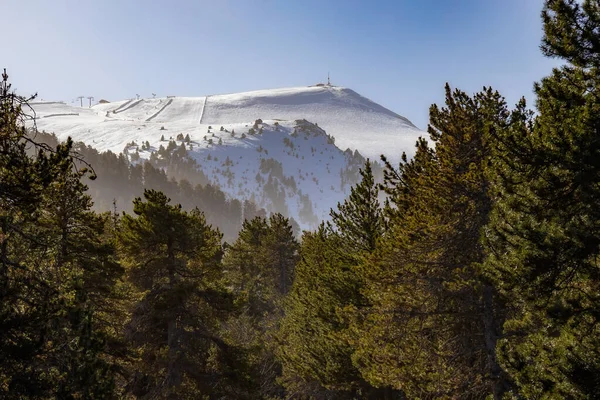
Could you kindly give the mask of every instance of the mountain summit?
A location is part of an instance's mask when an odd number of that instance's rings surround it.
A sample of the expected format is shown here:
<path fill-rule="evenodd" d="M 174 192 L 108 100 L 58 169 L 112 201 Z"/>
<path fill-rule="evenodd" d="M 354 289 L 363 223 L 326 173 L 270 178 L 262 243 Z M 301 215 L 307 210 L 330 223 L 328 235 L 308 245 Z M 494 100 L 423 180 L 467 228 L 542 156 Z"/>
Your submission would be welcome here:
<path fill-rule="evenodd" d="M 423 134 L 408 119 L 395 113 L 347 88 L 332 86 L 312 86 L 247 92 L 227 95 L 209 96 L 202 121 L 216 123 L 237 122 L 248 121 L 252 115 L 256 118 L 289 120 L 304 119 L 317 124 L 336 139 L 336 143 L 343 151 L 347 148 L 359 151 L 363 156 L 378 160 L 380 155 L 384 154 L 396 162 L 403 151 L 408 151 L 411 155 L 417 135 Z"/>

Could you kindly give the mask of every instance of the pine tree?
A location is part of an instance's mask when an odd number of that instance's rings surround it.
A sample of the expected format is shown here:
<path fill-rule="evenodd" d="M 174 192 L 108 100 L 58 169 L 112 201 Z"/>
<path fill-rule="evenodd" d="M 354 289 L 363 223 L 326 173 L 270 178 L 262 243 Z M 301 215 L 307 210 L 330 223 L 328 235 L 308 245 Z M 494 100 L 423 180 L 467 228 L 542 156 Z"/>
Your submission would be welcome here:
<path fill-rule="evenodd" d="M 69 318 L 53 323 L 56 336 L 52 341 L 62 343 L 53 356 L 56 370 L 61 372 L 57 397 L 73 396 L 94 397 L 111 396 L 118 365 L 125 361 L 124 345 L 120 338 L 124 315 L 119 310 L 119 304 L 124 298 L 118 293 L 117 284 L 123 271 L 116 259 L 114 243 L 106 237 L 108 215 L 98 215 L 91 210 L 92 204 L 90 196 L 85 193 L 87 187 L 80 181 L 89 173 L 85 167 L 77 172 L 68 156 L 72 144 L 69 139 L 66 144 L 58 147 L 56 156 L 64 152 L 63 161 L 60 165 L 55 180 L 43 192 L 42 211 L 36 225 L 41 228 L 37 233 L 37 239 L 46 243 L 46 277 L 57 285 L 57 298 L 62 303 Z"/>
<path fill-rule="evenodd" d="M 265 260 L 268 265 L 272 266 L 273 281 L 278 295 L 285 296 L 289 291 L 294 278 L 294 272 L 295 266 L 298 260 L 298 253 L 299 245 L 295 238 L 291 222 L 281 214 L 276 213 L 269 218 L 269 229 L 264 241 L 265 255 Z"/>
<path fill-rule="evenodd" d="M 281 307 L 280 299 L 287 294 L 293 281 L 295 266 L 298 260 L 299 245 L 293 234 L 290 221 L 281 214 L 274 214 L 268 219 L 258 216 L 251 220 L 246 220 L 243 224 L 237 240 L 228 250 L 224 260 L 224 265 L 235 291 L 244 295 L 248 305 L 248 310 L 253 316 L 258 316 L 268 312 L 273 313 Z"/>
<path fill-rule="evenodd" d="M 348 199 L 345 200 L 343 204 L 338 204 L 338 211 L 331 211 L 330 215 L 336 234 L 340 236 L 342 242 L 345 247 L 345 251 L 349 253 L 358 252 L 370 253 L 375 249 L 377 241 L 383 232 L 384 224 L 378 197 L 379 193 L 378 187 L 375 183 L 370 163 L 367 158 L 364 169 L 359 170 L 362 178 L 359 184 L 351 188 L 351 192 Z"/>
<path fill-rule="evenodd" d="M 362 180 L 351 191 L 349 198 L 342 204 L 338 204 L 338 211 L 331 210 L 332 222 L 326 226 L 322 225 L 316 233 L 306 233 L 302 240 L 301 260 L 297 267 L 297 276 L 289 299 L 286 304 L 286 315 L 281 327 L 282 345 L 278 352 L 284 367 L 283 381 L 291 392 L 301 392 L 307 396 L 324 396 L 328 398 L 343 398 L 392 395 L 390 388 L 375 389 L 364 380 L 352 360 L 354 349 L 352 345 L 353 332 L 349 331 L 348 309 L 361 309 L 366 306 L 366 300 L 362 294 L 364 283 L 360 262 L 375 249 L 377 241 L 383 235 L 383 223 L 382 212 L 377 198 L 379 192 L 373 177 L 369 161 L 361 172 Z"/>
<path fill-rule="evenodd" d="M 429 134 L 436 147 L 431 149 L 425 140 L 418 140 L 416 156 L 410 162 L 405 159 L 397 170 L 388 163 L 384 176 L 389 199 L 386 209 L 389 228 L 374 253 L 364 264 L 367 307 L 356 310 L 353 326 L 356 350 L 353 360 L 366 380 L 375 386 L 388 385 L 403 392 L 408 397 L 453 397 L 468 393 L 479 399 L 494 393 L 497 399 L 509 383 L 498 367 L 494 356 L 496 332 L 502 319 L 493 288 L 486 284 L 477 267 L 484 257 L 480 236 L 481 229 L 487 222 L 490 206 L 486 168 L 489 158 L 489 138 L 492 126 L 505 125 L 508 114 L 503 99 L 489 88 L 471 97 L 458 90 L 453 92 L 446 85 L 446 107 L 431 106 Z"/>
<path fill-rule="evenodd" d="M 498 356 L 503 366 L 517 384 L 515 395 L 526 398 L 595 398 L 600 390 L 600 325 L 597 311 L 600 307 L 600 280 L 596 261 L 600 248 L 599 220 L 600 144 L 597 127 L 600 123 L 600 35 L 600 9 L 596 1 L 546 0 L 543 16 L 545 33 L 542 48 L 545 55 L 560 58 L 567 63 L 535 85 L 538 114 L 535 118 L 521 105 L 520 125 L 500 133 L 498 140 L 494 187 L 497 202 L 487 232 L 487 244 L 490 254 L 485 267 L 507 301 L 508 319 L 504 326 L 504 336 L 498 345 Z"/>
<path fill-rule="evenodd" d="M 361 376 L 351 362 L 353 349 L 339 334 L 340 330 L 345 329 L 347 325 L 339 313 L 342 307 L 357 295 L 356 277 L 340 258 L 340 252 L 336 251 L 336 245 L 340 245 L 339 237 L 334 236 L 322 225 L 316 233 L 306 232 L 302 239 L 301 258 L 296 270 L 296 278 L 285 309 L 286 313 L 280 329 L 280 345 L 277 352 L 283 366 L 282 379 L 289 393 L 298 393 L 308 398 L 350 398 L 357 393 L 357 386 Z"/>
<path fill-rule="evenodd" d="M 228 278 L 229 283 L 238 297 L 238 301 L 242 308 L 242 312 L 228 323 L 230 336 L 247 351 L 250 368 L 249 372 L 255 385 L 253 391 L 257 393 L 257 398 L 270 398 L 284 395 L 282 387 L 276 382 L 281 370 L 280 364 L 274 355 L 276 342 L 275 337 L 282 314 L 282 301 L 293 281 L 294 271 L 298 258 L 298 244 L 292 233 L 290 222 L 280 214 L 275 214 L 268 219 L 258 216 L 243 223 L 238 239 L 228 248 L 223 262 Z"/>
<path fill-rule="evenodd" d="M 264 311 L 264 303 L 267 301 L 262 296 L 270 290 L 264 286 L 267 282 L 263 282 L 265 275 L 264 266 L 261 256 L 264 241 L 268 228 L 267 220 L 264 218 L 256 217 L 250 220 L 245 220 L 239 233 L 237 240 L 228 248 L 223 261 L 224 267 L 228 275 L 228 279 L 233 286 L 235 292 L 246 298 L 249 312 L 254 315 L 261 315 Z"/>
<path fill-rule="evenodd" d="M 103 247 L 100 237 L 102 230 L 85 225 L 95 218 L 89 211 L 90 204 L 79 179 L 87 172 L 73 172 L 75 161 L 71 153 L 72 144 L 70 140 L 54 149 L 32 141 L 24 124 L 28 117 L 24 112 L 28 100 L 11 92 L 5 72 L 0 87 L 0 381 L 0 398 L 112 398 L 114 393 L 114 372 L 110 361 L 101 355 L 106 351 L 104 338 L 95 319 L 99 305 L 91 300 L 94 289 L 89 286 L 85 271 L 92 272 L 106 261 L 109 268 L 115 266 L 108 249 Z M 97 283 L 110 289 L 114 276 L 109 272 L 110 278 Z M 35 155 L 29 156 L 27 147 L 33 147 Z M 65 191 L 65 196 L 52 197 Z"/>
<path fill-rule="evenodd" d="M 140 292 L 141 299 L 134 308 L 128 327 L 128 337 L 132 346 L 140 352 L 140 362 L 137 366 L 138 371 L 130 387 L 135 396 L 176 396 L 183 397 L 222 394 L 234 388 L 226 383 L 234 363 L 234 353 L 218 333 L 219 320 L 223 319 L 229 306 L 228 296 L 219 283 L 221 278 L 220 261 L 222 253 L 220 242 L 221 234 L 207 224 L 200 211 L 184 212 L 180 207 L 169 204 L 170 199 L 160 192 L 145 190 L 144 199 L 138 198 L 134 201 L 134 216 L 127 215 L 123 216 L 120 243 L 130 280 Z"/>

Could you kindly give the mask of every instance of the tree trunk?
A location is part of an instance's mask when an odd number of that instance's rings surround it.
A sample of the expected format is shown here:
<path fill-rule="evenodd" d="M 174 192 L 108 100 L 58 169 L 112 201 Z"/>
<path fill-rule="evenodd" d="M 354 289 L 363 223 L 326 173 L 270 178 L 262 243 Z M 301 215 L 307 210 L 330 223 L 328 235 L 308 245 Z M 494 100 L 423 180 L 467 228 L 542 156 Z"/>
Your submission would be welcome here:
<path fill-rule="evenodd" d="M 284 257 L 282 249 L 280 249 L 282 248 L 278 249 L 278 254 L 280 270 L 280 290 L 282 295 L 286 295 L 287 293 L 287 266 L 285 262 L 284 261 Z"/>
<path fill-rule="evenodd" d="M 168 330 L 167 334 L 168 354 L 168 362 L 166 382 L 169 388 L 180 386 L 182 379 L 181 369 L 179 367 L 178 362 L 180 350 L 180 329 L 178 326 L 179 312 L 171 312 L 168 318 Z M 176 262 L 173 247 L 172 239 L 169 239 L 167 248 L 168 254 L 168 259 L 169 289 L 172 293 L 176 288 L 178 280 L 176 274 Z M 175 308 L 179 308 L 178 304 L 172 306 Z"/>
<path fill-rule="evenodd" d="M 488 362 L 488 367 L 492 381 L 492 391 L 494 400 L 501 400 L 504 393 L 509 390 L 510 384 L 504 372 L 498 363 L 496 355 L 496 346 L 498 338 L 494 308 L 494 288 L 490 285 L 485 285 L 483 292 L 483 309 L 484 336 Z"/>

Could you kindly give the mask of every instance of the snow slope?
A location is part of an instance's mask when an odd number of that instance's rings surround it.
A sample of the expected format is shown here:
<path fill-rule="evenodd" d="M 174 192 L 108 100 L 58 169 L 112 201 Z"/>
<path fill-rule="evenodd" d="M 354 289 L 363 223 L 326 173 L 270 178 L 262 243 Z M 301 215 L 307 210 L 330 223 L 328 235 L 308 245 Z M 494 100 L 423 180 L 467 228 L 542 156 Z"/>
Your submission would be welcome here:
<path fill-rule="evenodd" d="M 398 162 L 403 151 L 412 156 L 416 139 L 424 134 L 408 120 L 346 88 L 326 86 L 279 89 L 200 97 L 179 97 L 136 99 L 95 105 L 91 108 L 81 108 L 58 102 L 32 103 L 38 129 L 54 133 L 61 141 L 70 136 L 76 141 L 82 141 L 102 151 L 125 152 L 145 159 L 179 135 L 191 137 L 191 143 L 185 143 L 190 156 L 196 159 L 204 174 L 232 198 L 251 199 L 273 212 L 281 209 L 281 201 L 265 195 L 266 187 L 286 198 L 284 209 L 305 228 L 313 227 L 310 218 L 302 218 L 308 204 L 317 218 L 326 219 L 329 209 L 345 198 L 351 183 L 345 174 L 352 170 L 356 172 L 357 160 L 351 153 L 356 149 L 362 156 L 377 160 L 380 154 L 386 154 L 391 161 Z M 265 160 L 276 167 L 277 172 L 260 170 Z M 150 149 L 141 149 L 141 143 L 150 143 Z M 265 121 L 253 128 L 255 121 L 259 118 Z M 127 146 L 134 141 L 136 146 Z"/>
<path fill-rule="evenodd" d="M 407 119 L 383 107 L 347 88 L 331 86 L 311 86 L 257 91 L 223 95 L 214 95 L 203 97 L 180 97 L 132 100 L 95 105 L 91 110 L 65 105 L 58 107 L 57 103 L 35 105 L 39 114 L 81 113 L 80 123 L 88 125 L 93 138 L 100 136 L 109 139 L 105 131 L 113 132 L 117 121 L 119 128 L 129 130 L 131 121 L 142 131 L 147 131 L 149 127 L 146 123 L 168 124 L 174 129 L 188 132 L 200 126 L 216 125 L 236 123 L 246 123 L 257 119 L 290 120 L 305 119 L 317 124 L 334 137 L 339 148 L 357 150 L 366 157 L 377 160 L 382 153 L 394 162 L 398 162 L 404 150 L 410 157 L 414 152 L 414 145 L 418 137 L 424 134 Z M 117 135 L 107 146 L 113 150 L 121 149 L 128 139 L 120 140 L 124 135 Z M 68 121 L 67 127 L 73 137 L 81 133 Z M 94 113 L 105 118 L 101 120 L 87 118 Z M 37 122 L 44 130 L 46 124 Z M 63 121 L 57 121 L 55 127 Z"/>
<path fill-rule="evenodd" d="M 396 163 L 404 150 L 412 156 L 415 141 L 422 133 L 409 120 L 377 104 L 348 88 L 329 86 L 313 86 L 248 92 L 226 95 L 208 96 L 203 122 L 216 124 L 249 121 L 257 118 L 268 119 L 293 120 L 302 118 L 317 124 L 336 139 L 336 144 L 342 149 L 358 150 L 362 155 L 379 161 L 380 154 L 384 154 Z"/>

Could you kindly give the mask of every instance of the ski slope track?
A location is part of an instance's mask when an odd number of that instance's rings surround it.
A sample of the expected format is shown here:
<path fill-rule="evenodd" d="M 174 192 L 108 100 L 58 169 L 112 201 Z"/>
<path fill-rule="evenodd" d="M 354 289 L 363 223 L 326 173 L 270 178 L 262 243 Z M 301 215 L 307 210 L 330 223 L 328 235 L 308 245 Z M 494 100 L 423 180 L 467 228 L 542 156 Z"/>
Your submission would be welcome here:
<path fill-rule="evenodd" d="M 59 113 L 57 114 L 48 114 L 43 116 L 43 118 L 57 117 L 66 116 L 77 116 L 80 114 L 78 113 Z"/>
<path fill-rule="evenodd" d="M 288 214 L 298 221 L 302 228 L 312 228 L 314 222 L 303 222 L 301 217 L 309 195 L 313 214 L 320 219 L 327 219 L 329 210 L 345 198 L 352 183 L 345 178 L 348 169 L 356 167 L 356 157 L 352 156 L 356 149 L 363 157 L 378 160 L 382 153 L 393 163 L 398 163 L 404 151 L 411 158 L 418 137 L 427 135 L 405 118 L 347 88 L 330 86 L 312 86 L 197 97 L 142 98 L 99 104 L 87 109 L 58 102 L 32 103 L 38 129 L 56 134 L 60 141 L 69 137 L 93 146 L 100 151 L 124 152 L 130 156 L 137 152 L 142 161 L 180 134 L 190 137 L 191 143 L 176 142 L 178 146 L 184 144 L 206 176 L 232 198 L 252 200 L 269 211 L 277 211 L 275 205 L 264 194 L 269 179 L 279 182 L 279 191 L 284 190 Z M 261 163 L 274 159 L 283 166 L 283 177 L 272 176 L 261 169 Z M 150 150 L 141 149 L 141 143 L 150 143 Z M 254 126 L 258 118 L 265 122 Z M 291 177 L 296 182 L 289 186 Z"/>
<path fill-rule="evenodd" d="M 170 105 L 172 104 L 173 100 L 174 99 L 169 99 L 158 111 L 148 118 L 147 117 L 146 122 L 149 122 L 155 118 Z"/>
<path fill-rule="evenodd" d="M 206 104 L 208 97 L 209 96 L 205 96 L 203 101 L 201 110 L 199 119 L 198 120 L 198 124 L 201 124 L 203 120 L 204 114 L 204 112 L 206 108 Z"/>
<path fill-rule="evenodd" d="M 135 106 L 144 100 L 140 100 L 134 101 L 133 99 L 125 103 L 116 109 L 112 111 L 115 114 L 123 112 Z"/>

